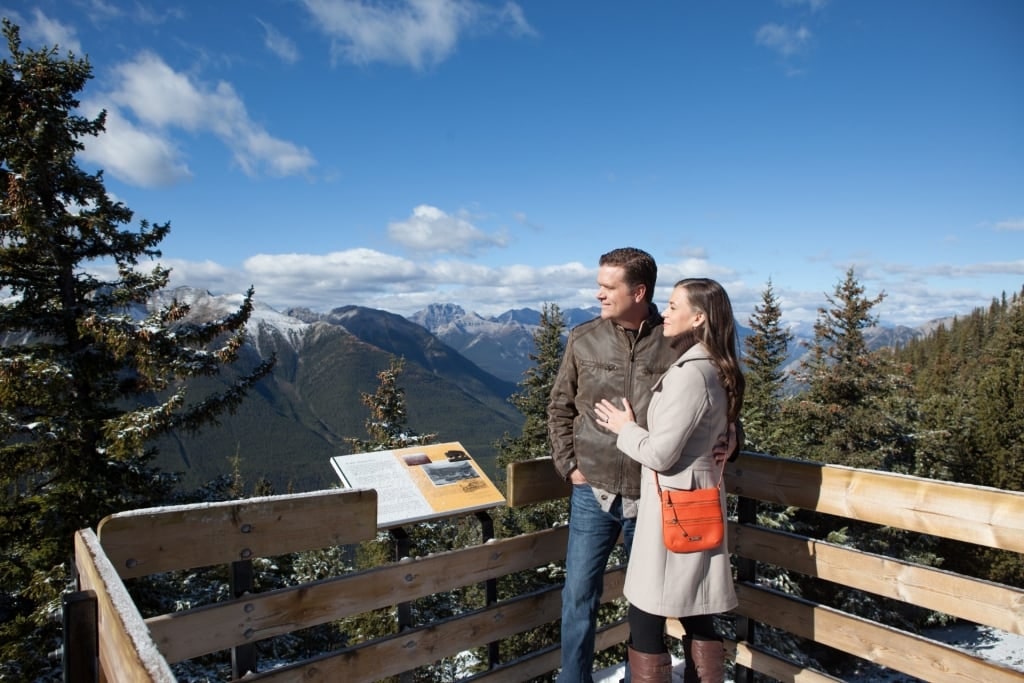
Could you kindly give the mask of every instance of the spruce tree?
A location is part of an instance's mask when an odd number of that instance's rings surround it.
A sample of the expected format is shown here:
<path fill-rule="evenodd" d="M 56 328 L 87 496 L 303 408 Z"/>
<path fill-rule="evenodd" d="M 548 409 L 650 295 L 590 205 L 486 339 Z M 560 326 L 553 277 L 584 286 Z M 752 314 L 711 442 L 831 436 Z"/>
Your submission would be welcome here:
<path fill-rule="evenodd" d="M 391 357 L 389 367 L 377 373 L 379 384 L 374 393 L 362 392 L 361 399 L 370 412 L 365 422 L 367 439 L 349 438 L 345 440 L 353 452 L 373 452 L 431 443 L 434 435 L 419 435 L 407 425 L 407 411 L 404 391 L 398 380 L 404 368 L 404 358 Z M 327 562 L 331 567 L 327 574 L 340 575 L 351 569 L 369 569 L 395 561 L 396 542 L 387 532 L 380 532 L 375 540 L 363 542 L 354 548 L 354 562 L 348 567 L 345 558 L 349 553 L 334 554 L 330 549 L 303 553 L 301 563 L 308 565 L 310 558 L 318 558 L 321 564 Z M 348 618 L 337 624 L 344 642 L 351 645 L 395 632 L 397 625 L 395 608 L 384 608 Z M 314 577 L 301 577 L 306 581 Z"/>
<path fill-rule="evenodd" d="M 995 304 L 989 314 L 990 330 L 974 381 L 973 415 L 977 430 L 979 450 L 985 455 L 974 464 L 977 483 L 1013 491 L 1024 491 L 1024 300 L 1017 296 L 1008 304 L 1004 296 L 1001 304 Z"/>
<path fill-rule="evenodd" d="M 871 310 L 884 299 L 884 293 L 869 299 L 851 267 L 827 299 L 828 305 L 819 309 L 811 357 L 800 367 L 808 390 L 783 404 L 787 425 L 803 448 L 794 455 L 829 464 L 911 473 L 915 471 L 912 434 L 915 426 L 915 406 L 909 369 L 896 363 L 891 350 L 870 351 L 864 332 L 878 322 Z M 800 512 L 795 516 L 796 524 L 812 536 L 871 552 L 930 565 L 937 563 L 933 538 L 825 515 Z M 808 577 L 798 580 L 803 595 L 844 610 L 904 628 L 914 628 L 927 618 L 922 609 L 817 581 Z"/>
<path fill-rule="evenodd" d="M 398 383 L 398 379 L 403 371 L 405 359 L 393 357 L 388 367 L 377 374 L 379 384 L 374 394 L 363 393 L 361 397 L 362 403 L 370 409 L 370 415 L 365 422 L 368 439 L 348 438 L 344 440 L 356 452 L 371 452 L 432 443 L 437 434 L 419 435 L 406 424 L 408 418 L 404 390 Z"/>
<path fill-rule="evenodd" d="M 783 368 L 793 336 L 782 324 L 782 309 L 770 279 L 762 293 L 762 303 L 756 306 L 748 322 L 753 332 L 745 338 L 744 372 L 746 383 L 742 420 L 745 436 L 745 450 L 777 455 L 788 454 L 788 431 L 782 418 L 782 406 L 787 375 Z M 797 639 L 780 629 L 765 627 L 757 630 L 757 645 L 777 652 L 798 653 L 795 657 L 806 664 L 809 660 Z M 780 531 L 795 532 L 793 519 L 796 508 L 762 503 L 757 507 L 757 524 Z M 801 595 L 800 587 L 789 571 L 768 563 L 757 563 L 757 581 L 789 594 Z"/>
<path fill-rule="evenodd" d="M 780 419 L 782 399 L 786 375 L 783 368 L 793 336 L 781 323 L 782 311 L 770 279 L 762 293 L 762 303 L 756 307 L 749 321 L 752 332 L 744 341 L 746 355 L 744 361 L 746 388 L 744 401 L 743 422 L 747 450 L 781 455 L 784 442 L 784 430 Z"/>
<path fill-rule="evenodd" d="M 559 307 L 551 302 L 542 306 L 538 329 L 533 333 L 535 351 L 528 356 L 534 364 L 524 372 L 524 377 L 518 384 L 519 390 L 508 399 L 525 418 L 521 433 L 514 437 L 507 434 L 495 445 L 499 453 L 497 460 L 499 474 L 510 463 L 550 456 L 551 452 L 547 430 L 547 408 L 553 383 L 558 371 L 564 346 L 565 322 Z"/>
<path fill-rule="evenodd" d="M 96 525 L 108 513 L 164 502 L 175 481 L 152 466 L 153 440 L 174 430 L 196 431 L 239 403 L 248 387 L 271 369 L 273 361 L 259 365 L 224 392 L 188 402 L 189 379 L 217 375 L 223 367 L 234 362 L 252 306 L 251 289 L 236 313 L 208 324 L 188 322 L 188 308 L 175 302 L 152 311 L 146 303 L 167 284 L 169 271 L 157 265 L 147 272 L 137 270 L 140 260 L 160 257 L 158 248 L 171 226 L 141 221 L 135 230 L 126 229 L 133 212 L 107 195 L 102 172 L 88 173 L 74 159 L 86 140 L 104 132 L 104 113 L 91 120 L 79 115 L 77 95 L 92 76 L 89 61 L 53 49 L 22 50 L 18 27 L 3 19 L 10 57 L 0 64 L 0 290 L 5 294 L 0 313 L 0 451 L 3 462 L 0 513 L 2 616 L 0 628 L 0 674 L 20 680 L 57 675 L 40 653 L 58 648 L 57 630 L 47 613 L 59 608 L 59 594 L 65 586 L 74 530 Z M 109 268 L 117 274 L 101 276 Z"/>
<path fill-rule="evenodd" d="M 980 358 L 970 407 L 977 458 L 971 463 L 963 463 L 961 470 L 969 471 L 973 482 L 1013 491 L 1024 491 L 1024 298 L 1016 295 L 1009 304 L 1004 296 L 1001 302 L 993 305 L 988 314 L 989 335 Z M 1016 586 L 1024 585 L 1024 558 L 1017 553 L 984 548 L 979 552 L 977 564 L 985 578 Z"/>
<path fill-rule="evenodd" d="M 371 412 L 365 423 L 368 439 L 349 438 L 345 441 L 355 452 L 372 452 L 432 444 L 436 438 L 436 433 L 419 434 L 409 426 L 404 390 L 399 381 L 404 368 L 404 359 L 392 358 L 388 367 L 377 374 L 379 384 L 374 394 L 363 392 L 362 400 Z M 380 532 L 375 540 L 362 543 L 356 548 L 354 565 L 356 569 L 370 569 L 397 560 L 399 538 L 407 544 L 406 549 L 410 556 L 424 556 L 482 542 L 480 527 L 474 518 L 461 517 L 415 523 L 389 533 Z M 408 608 L 412 625 L 432 624 L 481 605 L 483 593 L 478 586 L 469 586 L 446 594 L 436 594 L 414 601 Z M 396 606 L 356 616 L 341 621 L 337 626 L 346 644 L 353 645 L 370 639 L 395 633 L 398 627 Z M 446 658 L 415 671 L 414 680 L 448 680 L 459 665 L 455 658 Z M 477 661 L 484 655 L 478 652 Z"/>
<path fill-rule="evenodd" d="M 885 298 L 884 292 L 873 298 L 868 297 L 851 267 L 830 296 L 826 296 L 828 306 L 819 308 L 810 358 L 801 364 L 799 377 L 808 387 L 804 393 L 786 402 L 784 407 L 789 428 L 794 429 L 800 445 L 794 456 L 805 457 L 826 463 L 903 472 L 912 471 L 911 419 L 913 414 L 909 372 L 893 362 L 891 351 L 872 352 L 868 347 L 864 331 L 877 323 L 877 317 L 871 310 Z"/>
<path fill-rule="evenodd" d="M 547 429 L 547 406 L 563 353 L 566 324 L 560 309 L 555 303 L 543 304 L 538 328 L 533 335 L 535 350 L 529 357 L 535 364 L 527 369 L 516 393 L 509 399 L 525 418 L 521 432 L 518 436 L 505 435 L 496 445 L 499 476 L 504 472 L 508 464 L 551 456 L 551 450 Z M 568 500 L 541 503 L 518 509 L 503 508 L 495 512 L 501 535 L 508 537 L 550 528 L 567 520 Z M 509 599 L 560 582 L 564 576 L 564 563 L 558 563 L 540 572 L 533 570 L 502 577 L 499 583 L 499 599 Z M 557 643 L 559 639 L 557 624 L 548 624 L 503 640 L 500 646 L 501 660 L 506 661 Z"/>
<path fill-rule="evenodd" d="M 1024 341 L 1024 290 L 1009 298 L 1004 294 L 989 305 L 939 326 L 925 337 L 911 342 L 897 354 L 900 360 L 913 368 L 919 411 L 916 436 L 918 468 L 922 475 L 949 481 L 1014 490 L 1024 490 Z M 1013 585 L 1024 584 L 1024 562 L 1019 554 L 990 549 L 967 543 L 943 541 L 940 547 L 945 569 Z"/>

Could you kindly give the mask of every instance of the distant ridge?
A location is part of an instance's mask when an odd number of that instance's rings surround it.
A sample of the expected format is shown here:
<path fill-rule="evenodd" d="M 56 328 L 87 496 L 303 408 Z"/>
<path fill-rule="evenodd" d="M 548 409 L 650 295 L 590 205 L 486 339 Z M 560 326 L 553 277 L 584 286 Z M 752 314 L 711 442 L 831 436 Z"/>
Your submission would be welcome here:
<path fill-rule="evenodd" d="M 273 374 L 258 384 L 234 415 L 224 417 L 218 427 L 204 430 L 198 437 L 176 436 L 159 442 L 161 467 L 183 473 L 185 486 L 199 486 L 231 471 L 231 459 L 239 457 L 247 481 L 266 476 L 278 491 L 323 489 L 336 483 L 328 458 L 347 451 L 346 438 L 364 438 L 368 411 L 360 397 L 377 389 L 377 373 L 387 367 L 392 356 L 406 359 L 401 385 L 406 395 L 409 427 L 419 433 L 437 433 L 440 440 L 461 441 L 493 476 L 495 444 L 504 434 L 519 434 L 523 418 L 507 400 L 530 367 L 540 312 L 524 307 L 486 318 L 452 303 L 434 304 L 407 318 L 384 311 L 348 304 L 321 314 L 299 306 L 279 311 L 257 301 L 246 329 L 248 339 L 240 354 L 240 370 L 247 370 L 274 353 L 278 360 Z M 159 293 L 148 305 L 152 309 L 175 298 L 191 305 L 193 318 L 212 319 L 236 310 L 243 294 L 213 295 L 204 290 L 182 287 Z M 917 327 L 879 327 L 865 331 L 870 348 L 902 345 L 927 334 L 949 319 Z M 813 338 L 796 330 L 787 367 L 796 368 Z M 563 310 L 568 329 L 599 315 L 599 307 Z M 225 384 L 236 378 L 231 374 L 201 381 Z M 26 343 L 26 335 L 9 335 L 4 344 Z M 750 333 L 749 328 L 740 327 L 741 337 Z"/>
<path fill-rule="evenodd" d="M 342 306 L 322 315 L 300 307 L 281 312 L 257 303 L 247 326 L 247 342 L 239 355 L 242 370 L 275 353 L 278 361 L 272 375 L 259 383 L 234 415 L 223 418 L 218 427 L 203 430 L 197 437 L 178 436 L 161 441 L 158 463 L 167 470 L 183 472 L 185 488 L 201 485 L 231 471 L 231 459 L 238 455 L 247 482 L 266 476 L 278 491 L 323 489 L 337 483 L 328 459 L 349 451 L 345 438 L 366 438 L 365 422 L 370 413 L 360 398 L 377 390 L 377 372 L 387 368 L 393 356 L 406 359 L 400 384 L 405 393 L 409 427 L 420 434 L 437 433 L 439 441 L 460 441 L 492 475 L 495 443 L 505 433 L 519 434 L 523 418 L 507 400 L 517 386 L 486 372 L 421 326 L 388 312 L 356 306 Z M 152 307 L 175 298 L 192 306 L 191 316 L 210 320 L 237 308 L 236 295 L 214 296 L 202 290 L 180 288 L 164 292 Z M 203 381 L 229 383 L 235 377 L 230 375 Z"/>

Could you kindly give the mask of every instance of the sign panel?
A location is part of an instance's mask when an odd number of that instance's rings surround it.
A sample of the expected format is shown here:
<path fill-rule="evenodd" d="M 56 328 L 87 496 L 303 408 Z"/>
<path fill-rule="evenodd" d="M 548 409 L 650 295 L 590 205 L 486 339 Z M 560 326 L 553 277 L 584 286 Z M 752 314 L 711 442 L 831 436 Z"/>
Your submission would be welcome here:
<path fill-rule="evenodd" d="M 389 450 L 337 456 L 331 458 L 331 464 L 341 481 L 342 488 L 359 489 L 375 489 L 378 493 L 378 528 L 385 529 L 409 523 L 496 507 L 505 504 L 505 498 L 458 441 Z"/>

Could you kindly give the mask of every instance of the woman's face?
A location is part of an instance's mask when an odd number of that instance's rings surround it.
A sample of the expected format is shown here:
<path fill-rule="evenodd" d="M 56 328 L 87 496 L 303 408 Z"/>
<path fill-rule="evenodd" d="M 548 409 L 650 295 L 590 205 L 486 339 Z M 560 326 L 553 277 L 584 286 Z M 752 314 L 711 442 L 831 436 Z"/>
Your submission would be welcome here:
<path fill-rule="evenodd" d="M 663 315 L 663 334 L 667 337 L 673 337 L 704 324 L 706 317 L 703 312 L 693 308 L 690 303 L 686 287 L 675 287 L 672 293 L 666 309 Z"/>

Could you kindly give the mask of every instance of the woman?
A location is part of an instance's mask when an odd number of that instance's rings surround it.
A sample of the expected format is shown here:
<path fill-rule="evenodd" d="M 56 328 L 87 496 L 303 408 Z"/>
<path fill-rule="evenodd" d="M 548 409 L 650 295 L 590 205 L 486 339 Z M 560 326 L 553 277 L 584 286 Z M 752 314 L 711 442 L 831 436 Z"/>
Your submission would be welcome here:
<path fill-rule="evenodd" d="M 662 487 L 685 490 L 717 486 L 722 471 L 712 452 L 718 436 L 735 423 L 743 403 L 744 381 L 737 357 L 737 341 L 731 304 L 724 289 L 714 280 L 694 277 L 677 282 L 664 315 L 663 332 L 683 354 L 655 385 L 647 414 L 648 430 L 637 425 L 627 400 L 621 409 L 605 398 L 594 406 L 598 423 L 617 434 L 617 448 L 643 465 L 640 504 L 635 535 L 624 590 L 629 603 L 630 644 L 629 661 L 633 683 L 671 681 L 671 659 L 664 642 L 665 617 L 679 617 L 684 627 L 685 682 L 722 683 L 724 676 L 724 649 L 713 623 L 713 615 L 734 609 L 737 604 L 726 540 L 718 549 L 692 553 L 672 553 L 663 543 L 660 503 L 654 475 L 657 471 Z M 724 516 L 726 494 L 720 494 Z"/>

